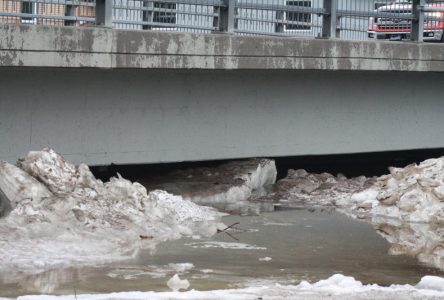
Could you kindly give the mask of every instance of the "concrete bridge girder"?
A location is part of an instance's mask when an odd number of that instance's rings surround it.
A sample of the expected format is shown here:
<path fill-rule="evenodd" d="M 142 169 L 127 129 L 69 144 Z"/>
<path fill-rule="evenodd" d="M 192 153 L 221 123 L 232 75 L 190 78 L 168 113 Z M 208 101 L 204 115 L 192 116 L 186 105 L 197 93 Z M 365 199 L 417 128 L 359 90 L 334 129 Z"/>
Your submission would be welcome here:
<path fill-rule="evenodd" d="M 29 150 L 52 147 L 76 163 L 84 162 L 94 165 L 114 163 L 151 163 L 238 158 L 260 156 L 286 156 L 435 148 L 444 148 L 442 85 L 444 77 L 444 53 L 442 45 L 405 43 L 378 43 L 235 36 L 231 35 L 123 31 L 100 28 L 12 26 L 0 26 L 0 160 L 14 161 Z"/>

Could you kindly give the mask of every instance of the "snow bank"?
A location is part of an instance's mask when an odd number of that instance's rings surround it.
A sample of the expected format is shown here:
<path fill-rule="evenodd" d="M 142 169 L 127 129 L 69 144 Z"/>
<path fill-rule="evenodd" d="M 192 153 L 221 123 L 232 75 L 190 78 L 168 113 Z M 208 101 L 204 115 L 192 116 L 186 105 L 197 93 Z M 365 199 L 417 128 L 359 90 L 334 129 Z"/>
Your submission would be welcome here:
<path fill-rule="evenodd" d="M 18 167 L 4 162 L 0 163 L 0 188 L 9 200 L 13 209 L 7 217 L 0 219 L 0 274 L 10 277 L 11 273 L 27 271 L 34 272 L 70 264 L 80 265 L 113 261 L 133 257 L 140 248 L 151 248 L 161 241 L 179 238 L 183 236 L 210 236 L 225 227 L 220 222 L 221 214 L 211 208 L 199 206 L 180 197 L 158 190 L 147 193 L 146 189 L 138 183 L 133 183 L 120 177 L 114 178 L 105 183 L 95 178 L 86 165 L 75 166 L 49 148 L 42 151 L 31 152 L 24 158 L 19 160 Z"/>
<path fill-rule="evenodd" d="M 439 277 L 427 276 L 421 279 L 420 283 L 416 286 L 406 285 L 393 285 L 389 287 L 382 287 L 375 284 L 365 285 L 351 277 L 349 277 L 339 274 L 335 274 L 329 278 L 312 284 L 308 282 L 304 281 L 297 285 L 282 286 L 278 284 L 235 289 L 204 291 L 197 291 L 193 290 L 185 292 L 128 292 L 104 294 L 77 295 L 77 299 L 101 300 L 110 299 L 130 299 L 134 300 L 143 299 L 159 300 L 172 299 L 227 299 L 234 300 L 240 299 L 244 300 L 253 299 L 342 299 L 422 299 L 439 299 L 444 297 L 444 292 L 442 288 L 444 279 Z M 26 296 L 18 297 L 19 300 L 33 300 L 50 299 L 59 300 L 72 299 L 73 295 L 61 296 L 55 296 L 39 295 L 37 296 Z M 180 280 L 178 277 L 171 280 L 176 282 Z"/>
<path fill-rule="evenodd" d="M 390 168 L 390 174 L 379 177 L 373 186 L 363 192 L 368 196 L 365 201 L 375 203 L 368 211 L 371 217 L 370 221 L 378 232 L 391 243 L 390 254 L 406 254 L 415 256 L 421 262 L 444 270 L 444 157 L 436 159 L 430 159 L 418 164 L 412 164 L 402 168 Z"/>
<path fill-rule="evenodd" d="M 444 270 L 444 157 L 436 159 L 429 159 L 418 165 L 412 164 L 403 168 L 389 168 L 390 174 L 375 178 L 358 177 L 354 178 L 347 178 L 340 175 L 336 177 L 328 173 L 316 174 L 311 174 L 303 170 L 290 170 L 287 177 L 278 182 L 276 191 L 266 197 L 287 206 L 299 207 L 324 206 L 331 206 L 350 216 L 360 218 L 371 222 L 379 234 L 391 243 L 390 254 L 407 254 L 417 257 L 419 261 Z"/>
<path fill-rule="evenodd" d="M 423 162 L 418 165 L 412 164 L 404 168 L 389 168 L 391 174 L 380 177 L 372 189 L 378 191 L 377 196 L 372 200 L 380 202 L 378 206 L 374 208 L 373 213 L 381 215 L 388 215 L 409 222 L 417 222 L 432 223 L 440 225 L 444 225 L 444 157 L 436 159 L 430 159 Z"/>

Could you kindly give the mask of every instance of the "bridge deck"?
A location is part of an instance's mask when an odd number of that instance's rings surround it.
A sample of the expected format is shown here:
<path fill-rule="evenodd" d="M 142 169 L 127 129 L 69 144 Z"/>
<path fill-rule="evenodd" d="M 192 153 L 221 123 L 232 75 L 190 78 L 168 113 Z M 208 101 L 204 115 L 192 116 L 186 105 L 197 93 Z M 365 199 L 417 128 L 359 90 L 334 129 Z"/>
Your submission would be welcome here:
<path fill-rule="evenodd" d="M 144 31 L 130 31 L 101 28 L 55 27 L 46 26 L 0 25 L 0 67 L 45 67 L 68 68 L 86 68 L 195 69 L 222 70 L 249 69 L 324 70 L 430 71 L 444 72 L 444 53 L 442 44 L 407 43 L 403 42 L 374 42 L 266 37 L 258 36 L 253 37 L 224 34 L 202 34 Z"/>

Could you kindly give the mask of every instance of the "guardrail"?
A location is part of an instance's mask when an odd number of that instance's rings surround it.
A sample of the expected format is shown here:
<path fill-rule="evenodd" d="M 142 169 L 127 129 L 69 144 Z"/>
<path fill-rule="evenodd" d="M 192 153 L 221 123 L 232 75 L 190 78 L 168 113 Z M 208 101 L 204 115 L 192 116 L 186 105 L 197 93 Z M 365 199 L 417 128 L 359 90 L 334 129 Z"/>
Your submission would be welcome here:
<path fill-rule="evenodd" d="M 195 32 L 222 32 L 245 35 L 269 35 L 320 38 L 354 39 L 354 40 L 381 39 L 401 40 L 406 39 L 417 41 L 429 40 L 444 41 L 444 1 L 410 0 L 305 0 L 299 1 L 287 0 L 111 0 L 0 0 L 0 23 L 15 23 L 72 26 L 102 26 L 119 29 L 146 30 L 165 30 Z"/>
<path fill-rule="evenodd" d="M 82 26 L 95 25 L 96 20 L 95 15 L 96 7 L 95 0 L 0 0 L 0 23 L 42 24 L 47 25 L 72 26 Z"/>

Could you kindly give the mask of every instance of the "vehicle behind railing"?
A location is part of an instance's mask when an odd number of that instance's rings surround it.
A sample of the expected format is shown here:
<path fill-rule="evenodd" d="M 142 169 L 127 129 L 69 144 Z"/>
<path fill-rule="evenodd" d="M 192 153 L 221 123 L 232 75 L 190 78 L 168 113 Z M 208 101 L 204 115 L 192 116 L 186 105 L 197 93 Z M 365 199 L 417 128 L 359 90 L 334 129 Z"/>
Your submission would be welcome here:
<path fill-rule="evenodd" d="M 399 0 L 388 3 L 378 2 L 375 6 L 375 16 L 369 19 L 368 37 L 371 39 L 393 40 L 398 41 L 411 39 L 412 24 L 416 17 L 414 13 L 413 5 L 412 1 L 404 0 Z M 444 42 L 444 1 L 426 1 L 418 7 L 424 12 L 422 28 L 423 35 L 422 36 L 424 41 L 431 41 Z"/>
<path fill-rule="evenodd" d="M 0 0 L 0 23 L 27 24 L 65 26 L 101 26 L 119 29 L 212 33 L 222 32 L 241 35 L 267 35 L 292 37 L 346 39 L 351 40 L 386 40 L 443 41 L 444 15 L 444 1 L 408 0 L 238 0 L 28 0 Z"/>

